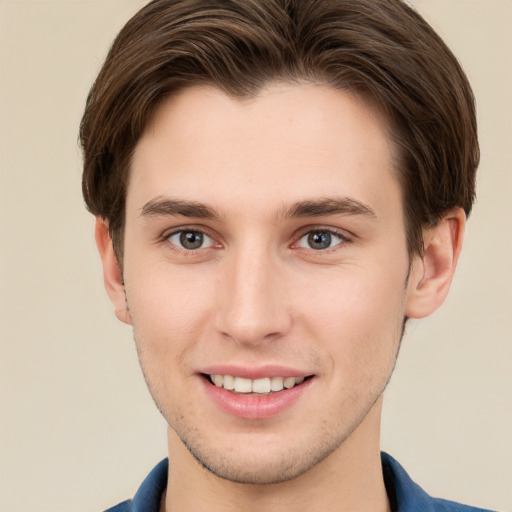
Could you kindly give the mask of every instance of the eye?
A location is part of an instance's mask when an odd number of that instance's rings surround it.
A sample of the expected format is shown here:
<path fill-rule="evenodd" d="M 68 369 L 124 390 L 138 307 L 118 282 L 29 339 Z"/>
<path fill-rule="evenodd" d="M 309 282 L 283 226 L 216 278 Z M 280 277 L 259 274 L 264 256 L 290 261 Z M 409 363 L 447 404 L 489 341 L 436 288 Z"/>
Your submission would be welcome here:
<path fill-rule="evenodd" d="M 328 230 L 315 230 L 307 233 L 299 239 L 298 244 L 299 247 L 320 251 L 332 248 L 347 240 L 340 235 Z"/>
<path fill-rule="evenodd" d="M 181 230 L 170 234 L 167 238 L 168 241 L 179 248 L 187 250 L 196 250 L 214 246 L 215 244 L 214 240 L 203 232 L 194 230 Z"/>

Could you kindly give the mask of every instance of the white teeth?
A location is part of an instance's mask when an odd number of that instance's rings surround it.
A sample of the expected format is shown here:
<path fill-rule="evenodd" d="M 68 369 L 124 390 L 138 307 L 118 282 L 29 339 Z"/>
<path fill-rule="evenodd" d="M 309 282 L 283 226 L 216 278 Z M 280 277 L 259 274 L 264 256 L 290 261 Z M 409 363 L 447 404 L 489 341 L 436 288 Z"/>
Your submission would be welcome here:
<path fill-rule="evenodd" d="M 251 393 L 252 391 L 252 383 L 251 379 L 242 378 L 240 377 L 235 377 L 234 380 L 234 390 L 239 393 Z"/>
<path fill-rule="evenodd" d="M 212 375 L 212 379 L 214 383 L 217 387 L 222 387 L 223 385 L 223 381 L 224 379 L 222 375 Z"/>
<path fill-rule="evenodd" d="M 295 384 L 295 378 L 291 377 L 289 377 L 284 379 L 284 387 L 288 389 L 294 386 Z"/>
<path fill-rule="evenodd" d="M 222 387 L 227 390 L 232 390 L 238 393 L 246 393 L 267 394 L 271 392 L 275 392 L 282 391 L 284 388 L 289 389 L 303 382 L 305 377 L 282 377 L 262 378 L 253 380 L 245 378 L 228 375 L 210 375 L 212 382 L 218 387 Z"/>
<path fill-rule="evenodd" d="M 273 377 L 271 380 L 271 390 L 274 391 L 280 391 L 284 389 L 284 385 L 283 384 L 284 380 L 283 377 Z"/>
<path fill-rule="evenodd" d="M 252 392 L 257 393 L 269 393 L 271 390 L 271 382 L 270 378 L 260 378 L 262 379 L 257 379 L 252 382 Z"/>
<path fill-rule="evenodd" d="M 235 387 L 235 379 L 233 376 L 227 375 L 225 375 L 223 381 L 223 387 L 227 390 L 233 390 Z"/>

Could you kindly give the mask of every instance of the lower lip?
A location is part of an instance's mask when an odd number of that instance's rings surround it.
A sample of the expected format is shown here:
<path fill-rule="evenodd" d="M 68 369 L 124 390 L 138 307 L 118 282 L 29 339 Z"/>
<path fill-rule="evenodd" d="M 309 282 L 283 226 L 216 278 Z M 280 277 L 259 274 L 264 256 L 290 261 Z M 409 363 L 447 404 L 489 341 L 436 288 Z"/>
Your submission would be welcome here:
<path fill-rule="evenodd" d="M 224 411 L 236 417 L 248 419 L 266 419 L 277 415 L 294 405 L 311 385 L 314 379 L 310 378 L 292 388 L 262 396 L 247 395 L 234 393 L 209 383 L 205 378 L 201 377 L 204 382 L 205 389 L 210 398 Z"/>

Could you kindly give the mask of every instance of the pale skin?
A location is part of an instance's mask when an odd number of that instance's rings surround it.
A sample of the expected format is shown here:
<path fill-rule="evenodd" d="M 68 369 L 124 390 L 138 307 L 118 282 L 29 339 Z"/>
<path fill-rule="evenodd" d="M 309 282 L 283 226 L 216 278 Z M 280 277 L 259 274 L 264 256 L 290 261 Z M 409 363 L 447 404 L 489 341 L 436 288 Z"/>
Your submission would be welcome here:
<path fill-rule="evenodd" d="M 133 326 L 140 362 L 152 396 L 168 422 L 170 465 L 168 487 L 161 509 L 169 511 L 302 511 L 385 511 L 390 510 L 381 471 L 379 439 L 382 393 L 393 370 L 405 317 L 420 318 L 429 315 L 441 305 L 447 295 L 461 247 L 465 223 L 463 210 L 454 210 L 424 234 L 425 252 L 411 258 L 407 251 L 402 202 L 387 122 L 375 107 L 350 94 L 315 84 L 271 84 L 251 99 L 234 99 L 213 88 L 190 87 L 162 104 L 135 148 L 127 194 L 123 269 L 121 273 L 104 220 L 97 218 L 96 239 L 103 264 L 105 285 L 120 320 Z M 306 379 L 303 393 L 285 408 L 266 418 L 239 417 L 219 407 L 205 390 L 211 385 L 207 369 L 220 366 L 237 371 L 276 372 L 278 366 Z"/>

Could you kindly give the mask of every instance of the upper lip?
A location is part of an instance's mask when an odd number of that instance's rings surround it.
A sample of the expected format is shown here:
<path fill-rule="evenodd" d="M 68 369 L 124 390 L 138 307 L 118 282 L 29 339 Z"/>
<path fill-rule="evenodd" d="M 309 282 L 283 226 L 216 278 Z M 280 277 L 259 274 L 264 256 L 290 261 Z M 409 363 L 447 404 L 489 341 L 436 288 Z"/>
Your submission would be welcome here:
<path fill-rule="evenodd" d="M 278 377 L 306 377 L 312 375 L 312 373 L 292 367 L 272 364 L 260 366 L 234 365 L 232 364 L 219 364 L 201 368 L 198 373 L 210 375 L 227 375 L 245 378 L 253 380 L 263 378 Z"/>

